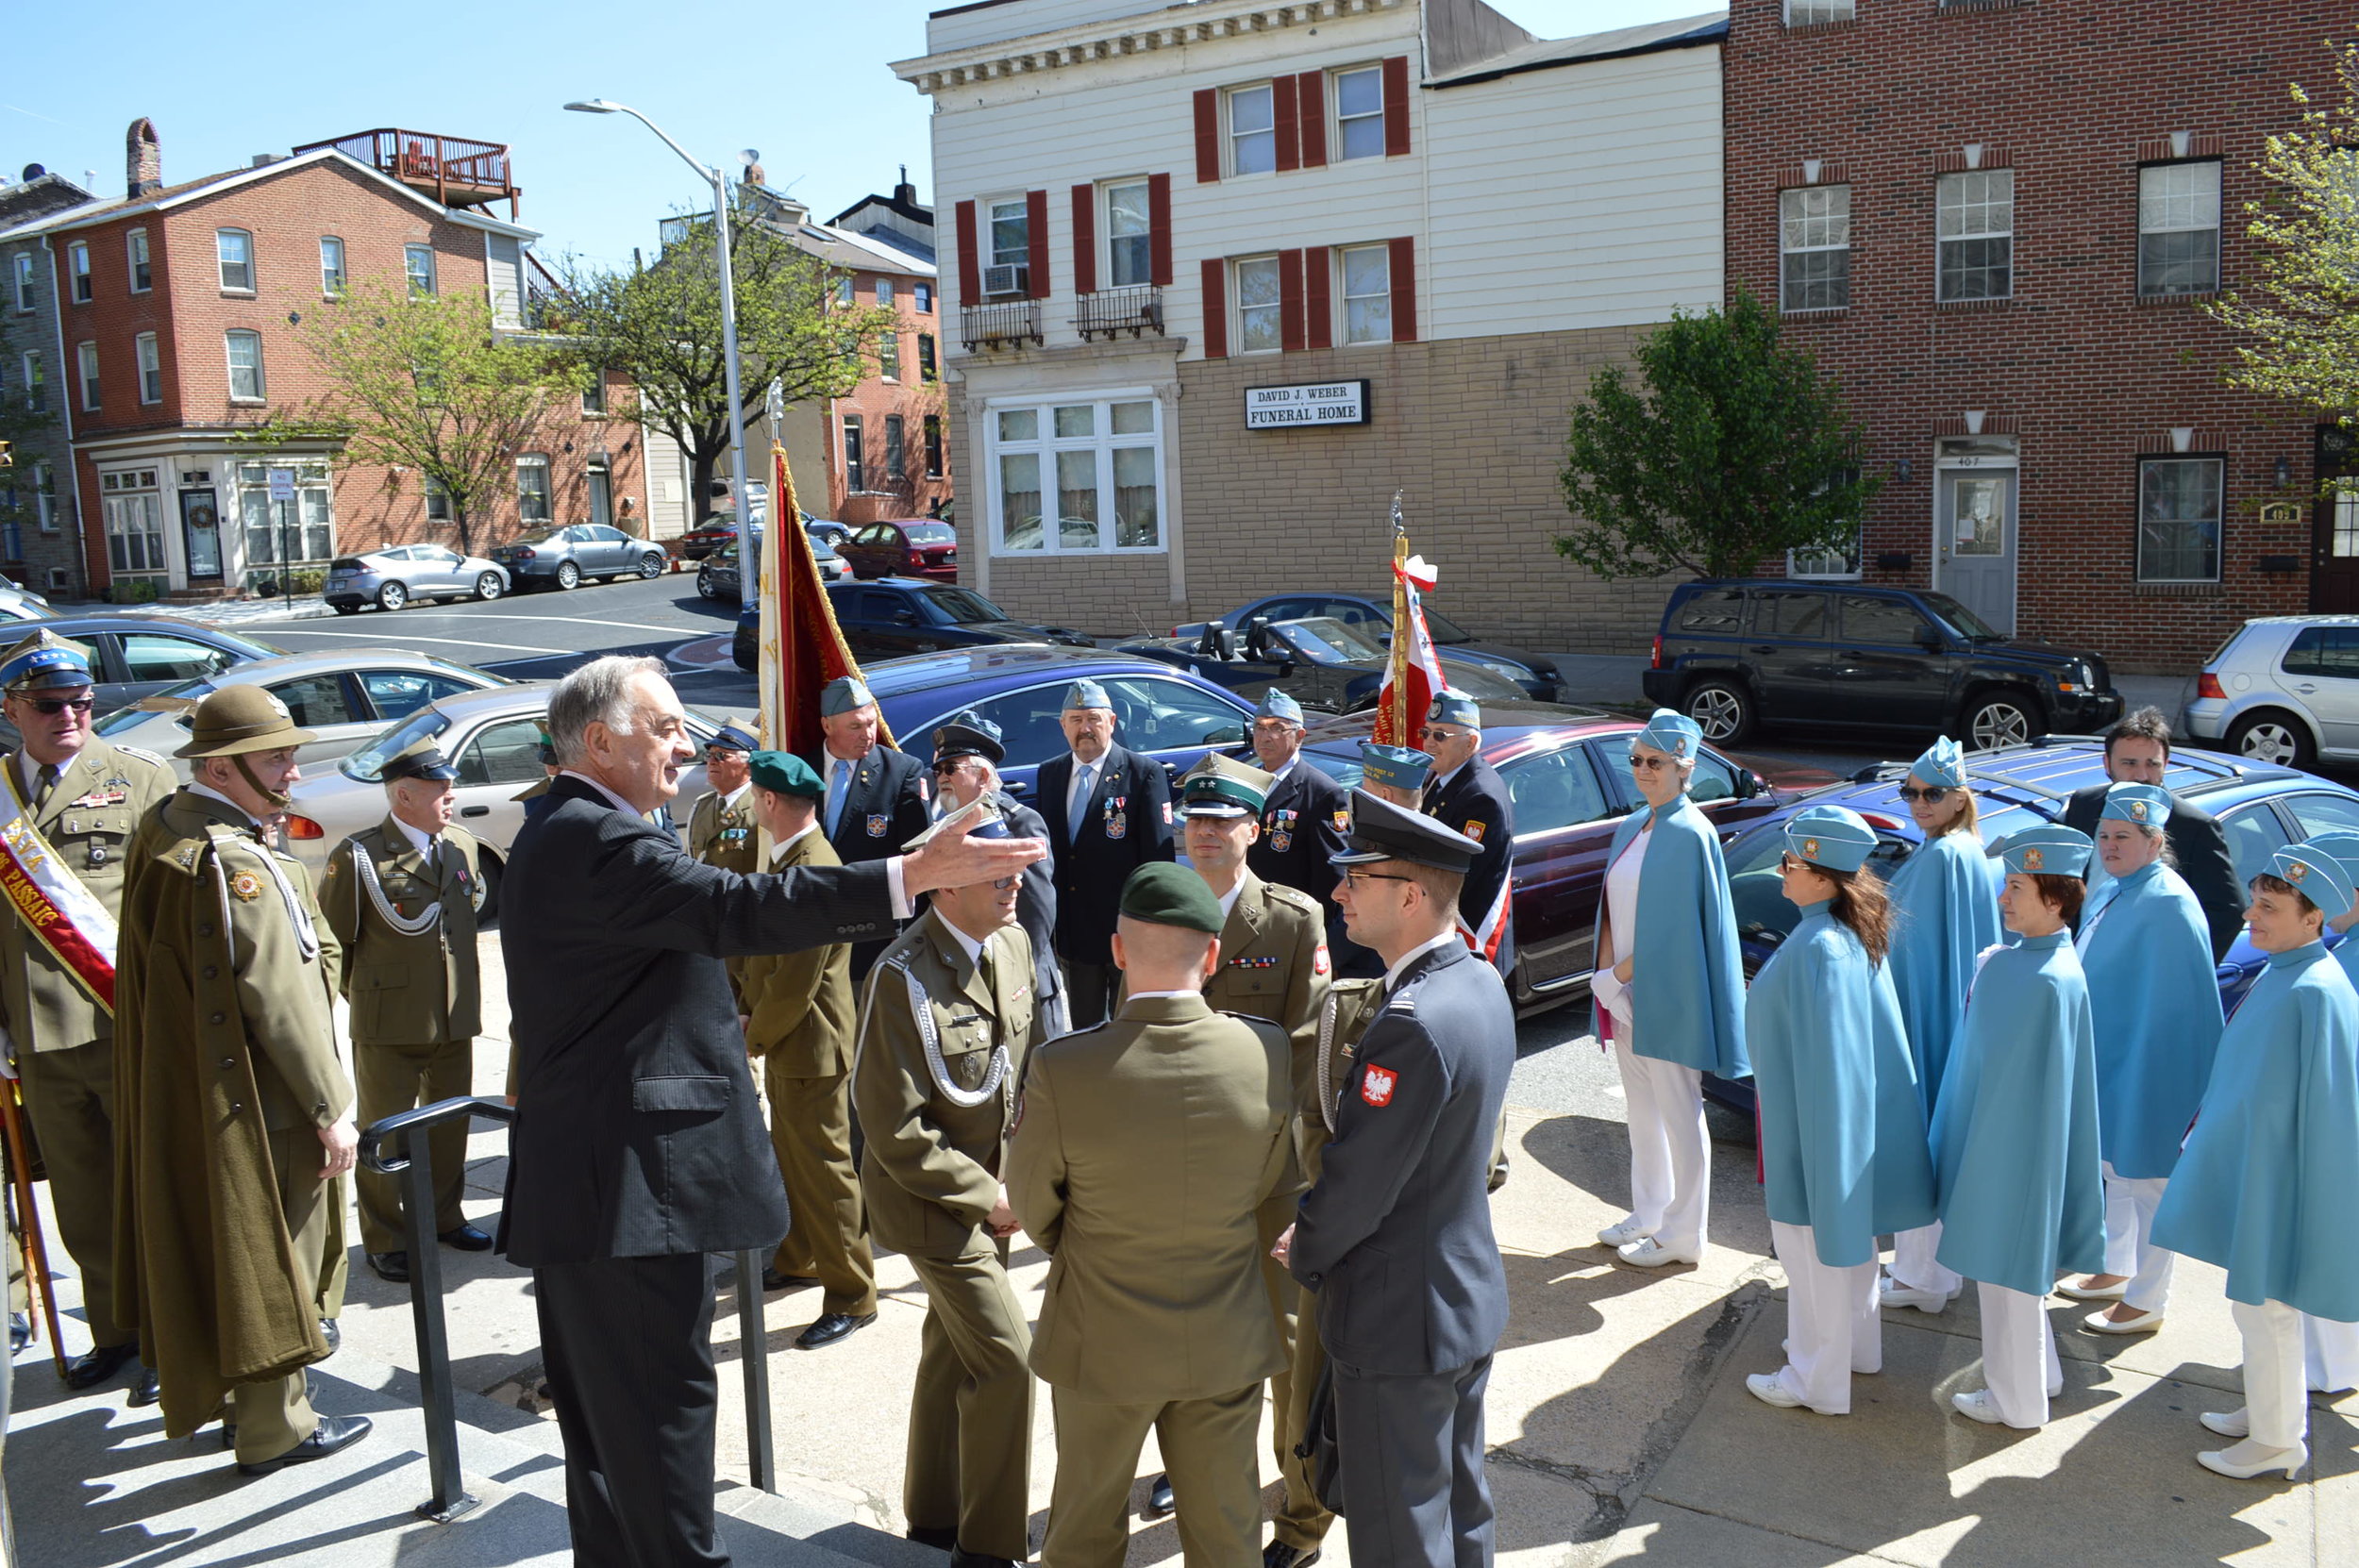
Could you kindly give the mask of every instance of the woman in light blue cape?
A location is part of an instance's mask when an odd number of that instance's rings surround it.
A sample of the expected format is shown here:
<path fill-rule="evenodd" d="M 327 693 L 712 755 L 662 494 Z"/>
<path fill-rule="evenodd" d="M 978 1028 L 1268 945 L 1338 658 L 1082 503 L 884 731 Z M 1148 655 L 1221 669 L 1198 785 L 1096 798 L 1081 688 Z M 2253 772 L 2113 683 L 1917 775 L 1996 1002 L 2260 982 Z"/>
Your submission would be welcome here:
<path fill-rule="evenodd" d="M 2303 1315 L 2307 1386 L 2315 1393 L 2340 1393 L 2359 1387 L 2359 1325 Z M 2359 886 L 2359 832 L 2335 830 L 2314 835 L 2304 842 L 2308 848 L 2331 854 L 2355 886 Z M 2330 952 L 2359 989 L 2359 942 L 2351 939 L 2351 932 L 2359 923 L 2359 902 L 2351 909 L 2327 921 L 2327 928 L 2344 939 Z"/>
<path fill-rule="evenodd" d="M 2353 907 L 2352 883 L 2333 855 L 2301 843 L 2280 849 L 2255 883 L 2247 925 L 2268 963 L 2223 1035 L 2200 1112 L 2153 1225 L 2156 1244 L 2224 1267 L 2232 1310 L 2243 1340 L 2246 1410 L 2200 1418 L 2212 1430 L 2242 1440 L 2227 1449 L 2198 1454 L 2204 1467 L 2240 1479 L 2282 1472 L 2289 1480 L 2308 1460 L 2302 1314 L 2340 1323 L 2359 1322 L 2359 1265 L 2351 1207 L 2359 1189 L 2359 993 L 2322 945 L 2323 921 Z"/>
<path fill-rule="evenodd" d="M 1824 806 L 1806 809 L 1785 825 L 1784 894 L 1803 911 L 1799 923 L 1759 972 L 1748 994 L 1746 1026 L 1758 1099 L 1761 1150 L 1774 1246 L 1789 1281 L 1786 1362 L 1777 1373 L 1748 1376 L 1748 1390 L 1769 1405 L 1848 1414 L 1852 1374 L 1882 1370 L 1878 1285 L 1879 1234 L 1929 1224 L 1934 1208 L 1924 1114 L 1893 988 L 1885 967 L 1891 922 L 1889 903 L 1879 879 L 1864 866 L 1879 842 L 1873 829 L 1851 810 Z"/>
<path fill-rule="evenodd" d="M 1619 824 L 1611 847 L 1592 980 L 1598 1032 L 1614 1048 L 1624 1087 L 1631 1153 L 1631 1214 L 1598 1234 L 1625 1261 L 1643 1268 L 1700 1260 L 1706 1241 L 1711 1150 L 1703 1118 L 1700 1078 L 1705 1070 L 1733 1078 L 1748 1072 L 1743 1035 L 1743 982 L 1732 898 L 1718 840 L 1710 822 L 1684 795 L 1700 742 L 1700 729 L 1685 716 L 1660 709 L 1631 742 L 1632 778 L 1648 805 Z"/>
<path fill-rule="evenodd" d="M 1956 1410 L 1975 1420 L 2023 1428 L 2041 1426 L 2064 1383 L 2044 1303 L 2061 1268 L 2092 1274 L 2103 1264 L 2104 1240 L 2093 1027 L 2085 983 L 2067 925 L 2080 909 L 2092 840 L 2059 823 L 2024 829 L 1999 846 L 2008 872 L 2000 896 L 2001 918 L 2019 942 L 1989 953 L 1975 979 L 1935 1109 L 1932 1134 L 1942 1224 L 1939 1260 L 1979 1286 L 1987 1389 L 1953 1395 Z"/>
<path fill-rule="evenodd" d="M 2111 877 L 2087 896 L 2076 942 L 2087 982 L 2096 1034 L 2098 1088 L 2105 1193 L 2107 1255 L 2103 1272 L 2059 1287 L 2067 1297 L 2116 1304 L 2084 1319 L 2085 1327 L 2099 1333 L 2132 1334 L 2155 1331 L 2165 1319 L 2174 1255 L 2151 1244 L 2151 1224 L 2208 1079 L 2223 1023 L 2208 926 L 2198 900 L 2171 866 L 2165 825 L 2172 798 L 2156 785 L 2116 782 L 2105 794 L 2097 831 L 2098 855 Z"/>
<path fill-rule="evenodd" d="M 1924 839 L 1893 877 L 1890 892 L 1895 909 L 1893 949 L 1888 963 L 1916 1065 L 1919 1090 L 1930 1120 L 1979 955 L 2003 941 L 1993 875 L 1980 837 L 1977 803 L 1968 785 L 1963 750 L 1955 741 L 1944 736 L 1913 763 L 1899 792 Z M 1883 1296 L 1884 1305 L 1939 1313 L 1961 1288 L 1960 1278 L 1937 1261 L 1938 1224 L 1899 1231 Z"/>

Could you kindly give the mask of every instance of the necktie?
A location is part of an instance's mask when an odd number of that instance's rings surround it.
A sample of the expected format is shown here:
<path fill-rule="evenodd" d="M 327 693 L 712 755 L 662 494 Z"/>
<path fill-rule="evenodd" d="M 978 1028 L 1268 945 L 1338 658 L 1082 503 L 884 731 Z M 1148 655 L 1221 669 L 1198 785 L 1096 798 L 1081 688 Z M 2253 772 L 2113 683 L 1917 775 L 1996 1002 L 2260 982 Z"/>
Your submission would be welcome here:
<path fill-rule="evenodd" d="M 1083 764 L 1077 769 L 1073 793 L 1068 811 L 1068 840 L 1077 839 L 1086 816 L 1097 771 L 1096 764 Z"/>
<path fill-rule="evenodd" d="M 44 807 L 61 776 L 61 768 L 53 764 L 43 764 L 41 769 L 33 804 L 36 811 Z"/>
<path fill-rule="evenodd" d="M 850 767 L 850 759 L 837 759 L 830 774 L 827 805 L 827 831 L 831 838 L 836 834 L 848 789 Z"/>

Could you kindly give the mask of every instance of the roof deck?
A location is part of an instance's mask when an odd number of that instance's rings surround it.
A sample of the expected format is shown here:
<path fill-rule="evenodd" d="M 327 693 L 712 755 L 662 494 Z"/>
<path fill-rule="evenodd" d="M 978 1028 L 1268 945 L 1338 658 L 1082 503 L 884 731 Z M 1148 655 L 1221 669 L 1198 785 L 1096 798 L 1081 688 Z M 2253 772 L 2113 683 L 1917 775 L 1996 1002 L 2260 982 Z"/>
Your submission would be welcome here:
<path fill-rule="evenodd" d="M 335 149 L 431 197 L 443 206 L 486 208 L 502 199 L 510 205 L 511 221 L 518 216 L 521 191 L 514 184 L 508 145 L 400 128 L 376 128 L 293 148 L 297 155 L 324 148 Z"/>

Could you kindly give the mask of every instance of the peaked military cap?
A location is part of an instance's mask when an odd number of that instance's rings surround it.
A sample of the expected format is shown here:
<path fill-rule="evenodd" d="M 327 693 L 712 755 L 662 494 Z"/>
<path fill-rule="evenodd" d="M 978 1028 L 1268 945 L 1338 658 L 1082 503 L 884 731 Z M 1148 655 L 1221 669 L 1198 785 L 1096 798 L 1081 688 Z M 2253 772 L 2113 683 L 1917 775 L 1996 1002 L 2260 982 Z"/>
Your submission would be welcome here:
<path fill-rule="evenodd" d="M 217 690 L 199 702 L 192 715 L 192 739 L 174 755 L 184 759 L 257 753 L 298 745 L 315 740 L 315 735 L 295 726 L 287 706 L 268 690 L 257 685 L 235 685 Z"/>
<path fill-rule="evenodd" d="M 938 764 L 949 759 L 970 756 L 980 756 L 995 765 L 1004 759 L 1006 754 L 999 726 L 970 709 L 959 713 L 935 729 L 933 761 Z"/>
<path fill-rule="evenodd" d="M 1274 780 L 1268 773 L 1214 753 L 1209 754 L 1180 777 L 1182 815 L 1233 818 L 1259 816 Z"/>
<path fill-rule="evenodd" d="M 725 724 L 705 743 L 704 749 L 708 752 L 718 750 L 750 754 L 760 749 L 759 742 L 750 734 L 735 724 Z"/>
<path fill-rule="evenodd" d="M 1119 906 L 1121 916 L 1149 924 L 1191 929 L 1217 936 L 1226 923 L 1219 902 L 1199 875 L 1172 861 L 1151 861 L 1134 868 L 1123 884 Z"/>
<path fill-rule="evenodd" d="M 975 801 L 938 819 L 927 828 L 901 846 L 904 853 L 915 851 L 945 832 L 954 832 L 967 824 L 966 836 L 975 839 L 1009 839 L 1013 837 L 999 810 L 989 795 L 979 795 Z"/>
<path fill-rule="evenodd" d="M 45 627 L 33 632 L 0 656 L 0 688 L 13 694 L 42 690 L 92 686 L 93 682 L 86 651 L 77 644 L 59 638 Z"/>
<path fill-rule="evenodd" d="M 1330 864 L 1343 867 L 1397 859 L 1463 875 L 1469 870 L 1482 846 L 1475 840 L 1451 829 L 1435 818 L 1400 807 L 1361 789 L 1353 792 L 1347 852 L 1330 857 Z"/>
<path fill-rule="evenodd" d="M 435 744 L 433 736 L 421 736 L 380 762 L 371 771 L 352 775 L 362 782 L 389 784 L 404 777 L 430 781 L 455 780 L 458 776 L 456 769 Z"/>

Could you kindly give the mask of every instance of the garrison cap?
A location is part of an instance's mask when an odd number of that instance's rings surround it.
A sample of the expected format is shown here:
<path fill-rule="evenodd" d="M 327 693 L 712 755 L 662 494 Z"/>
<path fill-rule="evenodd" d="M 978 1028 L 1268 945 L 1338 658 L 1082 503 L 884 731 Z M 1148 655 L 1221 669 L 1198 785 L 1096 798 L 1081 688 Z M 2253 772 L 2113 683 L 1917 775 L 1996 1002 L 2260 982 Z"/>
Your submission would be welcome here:
<path fill-rule="evenodd" d="M 1816 805 L 1800 811 L 1785 825 L 1784 833 L 1788 850 L 1803 862 L 1824 870 L 1848 873 L 1858 871 L 1877 846 L 1877 835 L 1861 815 L 1842 807 Z"/>
<path fill-rule="evenodd" d="M 1259 817 L 1273 781 L 1270 774 L 1214 753 L 1209 754 L 1181 776 L 1181 815 L 1227 818 Z"/>
<path fill-rule="evenodd" d="M 1330 857 L 1330 864 L 1342 867 L 1396 859 L 1463 875 L 1470 869 L 1482 845 L 1475 840 L 1451 829 L 1434 818 L 1402 808 L 1361 789 L 1353 792 L 1347 853 Z"/>
<path fill-rule="evenodd" d="M 2057 822 L 2031 826 L 2008 837 L 1989 851 L 2002 858 L 2007 872 L 2033 875 L 2083 875 L 2095 844 L 2087 835 Z"/>
<path fill-rule="evenodd" d="M 705 743 L 704 749 L 709 753 L 714 751 L 730 751 L 750 754 L 760 749 L 759 742 L 749 733 L 735 724 L 724 724 Z"/>
<path fill-rule="evenodd" d="M 2165 790 L 2153 785 L 2131 782 L 2111 784 L 2104 796 L 2100 809 L 2100 820 L 2119 820 L 2156 831 L 2162 831 L 2169 817 L 2173 798 Z"/>
<path fill-rule="evenodd" d="M 1277 719 L 1298 726 L 1305 724 L 1304 710 L 1297 700 L 1282 691 L 1274 687 L 1266 689 L 1264 696 L 1256 710 L 1256 718 Z"/>
<path fill-rule="evenodd" d="M 2330 920 L 2341 917 L 2352 909 L 2354 894 L 2352 880 L 2338 857 L 2311 842 L 2283 846 L 2274 852 L 2267 871 L 2298 890 Z"/>
<path fill-rule="evenodd" d="M 755 749 L 748 756 L 751 783 L 777 793 L 797 795 L 816 800 L 825 798 L 826 787 L 817 772 L 800 757 L 782 751 Z"/>
<path fill-rule="evenodd" d="M 1113 706 L 1104 687 L 1096 680 L 1085 678 L 1074 681 L 1063 697 L 1062 708 L 1065 711 L 1096 709 L 1111 710 Z"/>
<path fill-rule="evenodd" d="M 458 776 L 457 770 L 436 745 L 432 736 L 421 736 L 365 773 L 356 773 L 354 776 L 364 782 L 390 784 L 405 777 L 437 782 L 455 780 Z"/>
<path fill-rule="evenodd" d="M 1947 788 L 1961 788 L 1966 784 L 1964 752 L 1961 743 L 1943 735 L 1910 765 L 1909 773 L 1927 783 Z"/>
<path fill-rule="evenodd" d="M 45 627 L 38 629 L 0 656 L 0 688 L 13 694 L 40 690 L 87 687 L 94 684 L 85 649 L 59 637 Z"/>
<path fill-rule="evenodd" d="M 1364 742 L 1360 749 L 1364 782 L 1414 792 L 1423 788 L 1434 759 L 1430 755 L 1420 750 Z"/>
<path fill-rule="evenodd" d="M 1014 837 L 989 795 L 979 795 L 975 801 L 940 818 L 902 846 L 903 852 L 915 851 L 938 836 L 971 823 L 966 836 L 975 839 L 1009 839 Z"/>
<path fill-rule="evenodd" d="M 874 705 L 873 697 L 862 681 L 845 675 L 829 681 L 823 688 L 820 698 L 820 712 L 823 717 L 838 715 Z"/>
<path fill-rule="evenodd" d="M 1434 696 L 1426 718 L 1428 722 L 1450 723 L 1477 729 L 1481 726 L 1480 706 L 1472 695 L 1456 688 L 1446 688 Z"/>
<path fill-rule="evenodd" d="M 295 726 L 284 702 L 260 686 L 238 685 L 216 690 L 197 704 L 191 717 L 192 739 L 174 753 L 176 758 L 192 759 L 259 753 L 302 744 L 316 737 Z"/>
<path fill-rule="evenodd" d="M 2353 882 L 2359 888 L 2359 833 L 2343 828 L 2313 835 L 2303 842 L 2307 848 L 2329 855 L 2339 863 Z"/>
<path fill-rule="evenodd" d="M 1226 923 L 1219 902 L 1199 875 L 1172 861 L 1150 861 L 1134 869 L 1123 884 L 1119 907 L 1122 917 L 1160 926 L 1181 927 L 1217 936 Z"/>
<path fill-rule="evenodd" d="M 1702 737 L 1700 727 L 1693 719 L 1669 709 L 1656 709 L 1646 725 L 1632 739 L 1633 743 L 1644 745 L 1659 753 L 1691 762 L 1696 759 Z"/>
<path fill-rule="evenodd" d="M 995 765 L 1004 759 L 1006 754 L 1000 726 L 971 709 L 959 713 L 935 729 L 933 760 L 937 765 L 946 760 L 970 756 L 979 756 Z"/>

